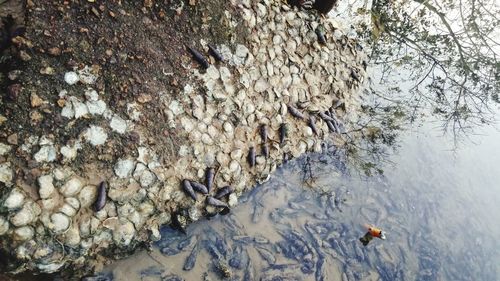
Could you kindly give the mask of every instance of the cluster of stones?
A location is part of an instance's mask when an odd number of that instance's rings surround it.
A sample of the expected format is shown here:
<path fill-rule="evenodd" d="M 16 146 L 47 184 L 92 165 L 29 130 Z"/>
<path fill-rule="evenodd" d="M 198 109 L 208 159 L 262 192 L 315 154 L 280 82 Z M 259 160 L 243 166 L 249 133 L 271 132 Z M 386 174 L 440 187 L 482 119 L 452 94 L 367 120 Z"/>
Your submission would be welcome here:
<path fill-rule="evenodd" d="M 171 95 L 160 94 L 169 127 L 184 131 L 189 141 L 177 151 L 177 158 L 168 165 L 161 165 L 157 152 L 142 139 L 136 155 L 121 155 L 110 170 L 93 174 L 79 175 L 69 168 L 80 153 L 93 153 L 83 149 L 84 141 L 95 147 L 105 145 L 115 135 L 124 133 L 132 128 L 141 131 L 134 123 L 141 116 L 140 105 L 133 103 L 127 104 L 127 116 L 121 116 L 111 111 L 92 86 L 97 77 L 90 69 L 65 73 L 64 78 L 69 85 L 78 83 L 84 85 L 82 99 L 63 90 L 59 95 L 60 114 L 72 122 L 78 122 L 82 118 L 96 120 L 94 124 L 83 129 L 79 137 L 62 144 L 48 136 L 31 136 L 19 147 L 22 151 L 32 154 L 35 161 L 45 163 L 50 169 L 38 178 L 36 195 L 14 180 L 15 155 L 11 145 L 0 143 L 0 155 L 5 161 L 0 164 L 0 184 L 7 186 L 0 201 L 0 239 L 4 248 L 10 248 L 23 265 L 18 270 L 33 269 L 45 272 L 53 272 L 68 264 L 84 266 L 87 257 L 109 247 L 132 248 L 139 242 L 159 239 L 159 226 L 171 222 L 171 213 L 186 209 L 184 220 L 196 221 L 211 207 L 201 200 L 195 201 L 184 192 L 181 182 L 185 179 L 202 182 L 207 168 L 217 166 L 218 172 L 213 185 L 217 187 L 231 186 L 234 190 L 226 203 L 231 207 L 237 204 L 238 195 L 266 179 L 282 162 L 285 155 L 297 157 L 308 151 L 320 151 L 324 141 L 333 137 L 326 122 L 320 118 L 316 119 L 313 126 L 305 120 L 293 117 L 288 110 L 295 107 L 308 117 L 327 111 L 339 116 L 349 110 L 351 97 L 364 76 L 363 64 L 364 56 L 358 49 L 355 42 L 344 35 L 335 19 L 321 18 L 312 12 L 300 11 L 277 0 L 258 1 L 243 0 L 234 2 L 244 20 L 227 15 L 234 25 L 243 24 L 251 32 L 246 44 L 237 44 L 233 51 L 228 45 L 216 46 L 225 61 L 210 66 L 204 71 L 192 68 L 192 82 L 185 85 L 183 94 L 174 99 Z M 103 180 L 102 174 L 108 183 L 107 202 L 103 209 L 96 212 L 92 207 L 97 197 L 97 184 Z M 248 162 L 248 151 L 264 143 L 269 145 L 267 155 L 257 153 L 254 165 Z M 327 31 L 327 42 L 322 46 L 314 29 L 320 24 Z M 289 134 L 281 144 L 279 133 L 284 123 Z M 262 126 L 268 127 L 265 142 L 259 135 Z M 39 151 L 31 151 L 34 146 L 40 146 Z M 203 87 L 206 93 L 202 94 L 197 87 Z"/>

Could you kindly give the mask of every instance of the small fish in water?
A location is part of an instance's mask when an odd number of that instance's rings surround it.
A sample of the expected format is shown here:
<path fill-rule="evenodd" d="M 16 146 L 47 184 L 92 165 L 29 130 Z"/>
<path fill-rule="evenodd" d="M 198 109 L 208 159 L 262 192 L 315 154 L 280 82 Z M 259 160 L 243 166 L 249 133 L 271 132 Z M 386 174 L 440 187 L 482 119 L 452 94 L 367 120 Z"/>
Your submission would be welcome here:
<path fill-rule="evenodd" d="M 269 158 L 269 145 L 267 143 L 263 143 L 265 144 L 262 144 L 262 153 L 266 159 Z"/>
<path fill-rule="evenodd" d="M 228 195 L 235 191 L 234 190 L 231 186 L 226 186 L 217 191 L 216 195 L 214 196 L 216 199 L 220 199 L 227 195 Z"/>
<path fill-rule="evenodd" d="M 260 127 L 260 133 L 263 144 L 264 143 L 267 141 L 268 137 L 267 126 L 264 124 L 263 123 Z"/>
<path fill-rule="evenodd" d="M 225 61 L 224 60 L 222 56 L 213 45 L 209 44 L 208 45 L 209 50 L 210 54 L 218 61 L 221 62 Z"/>
<path fill-rule="evenodd" d="M 104 182 L 101 182 L 98 189 L 96 203 L 95 201 L 94 208 L 96 212 L 97 212 L 104 208 L 105 204 L 106 206 L 107 192 L 107 188 L 108 186 L 106 181 L 102 181 Z"/>
<path fill-rule="evenodd" d="M 264 248 L 260 247 L 255 247 L 255 248 L 263 259 L 270 265 L 272 265 L 276 263 L 276 259 L 272 253 L 268 250 Z"/>
<path fill-rule="evenodd" d="M 247 159 L 250 166 L 250 167 L 254 167 L 256 162 L 256 158 L 255 149 L 254 147 L 250 147 L 249 150 L 248 157 Z"/>
<path fill-rule="evenodd" d="M 366 234 L 362 237 L 359 239 L 365 247 L 366 246 L 367 246 L 370 241 L 375 237 L 385 240 L 386 238 L 384 232 L 380 229 L 373 226 L 367 225 L 366 226 L 368 230 Z"/>
<path fill-rule="evenodd" d="M 208 190 L 206 186 L 202 184 L 197 182 L 191 181 L 190 183 L 193 189 L 199 192 L 204 194 L 208 194 Z"/>
<path fill-rule="evenodd" d="M 214 168 L 207 168 L 205 175 L 206 181 L 206 185 L 208 192 L 210 192 L 213 182 L 215 174 L 215 172 Z"/>
<path fill-rule="evenodd" d="M 280 144 L 283 144 L 286 138 L 288 132 L 288 128 L 286 123 L 282 123 L 280 126 L 279 132 L 280 136 L 279 135 L 280 140 Z"/>
<path fill-rule="evenodd" d="M 207 204 L 210 205 L 217 207 L 223 207 L 227 208 L 229 206 L 226 203 L 213 197 L 209 196 L 208 198 L 207 196 Z"/>
<path fill-rule="evenodd" d="M 188 271 L 192 269 L 195 265 L 199 250 L 198 244 L 196 244 L 189 255 L 186 259 L 183 268 L 183 270 Z"/>
<path fill-rule="evenodd" d="M 312 115 L 309 117 L 308 124 L 309 126 L 312 130 L 315 135 L 318 135 L 318 133 L 315 123 L 315 119 Z"/>
<path fill-rule="evenodd" d="M 324 27 L 320 25 L 316 28 L 315 32 L 318 38 L 318 42 L 323 45 L 327 44 L 326 43 L 326 39 Z"/>
<path fill-rule="evenodd" d="M 188 49 L 195 59 L 202 67 L 206 69 L 209 67 L 209 63 L 208 62 L 200 52 L 193 48 L 188 46 Z"/>
<path fill-rule="evenodd" d="M 296 108 L 293 106 L 292 105 L 288 105 L 288 110 L 292 116 L 293 116 L 300 119 L 305 119 L 304 115 Z"/>
<path fill-rule="evenodd" d="M 197 197 L 189 180 L 184 179 L 182 183 L 183 189 L 188 195 L 196 201 L 197 199 Z"/>

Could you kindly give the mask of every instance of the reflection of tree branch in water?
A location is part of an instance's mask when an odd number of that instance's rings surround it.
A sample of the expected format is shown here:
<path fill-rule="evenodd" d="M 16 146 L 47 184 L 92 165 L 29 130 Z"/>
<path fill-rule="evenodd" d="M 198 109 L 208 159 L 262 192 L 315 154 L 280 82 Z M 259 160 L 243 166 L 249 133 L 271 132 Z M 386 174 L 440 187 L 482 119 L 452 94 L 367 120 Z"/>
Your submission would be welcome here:
<path fill-rule="evenodd" d="M 317 178 L 313 176 L 312 170 L 311 159 L 309 155 L 307 155 L 305 160 L 302 166 L 302 174 L 303 172 L 302 178 L 302 182 L 308 186 L 312 188 L 314 183 L 316 179 Z"/>

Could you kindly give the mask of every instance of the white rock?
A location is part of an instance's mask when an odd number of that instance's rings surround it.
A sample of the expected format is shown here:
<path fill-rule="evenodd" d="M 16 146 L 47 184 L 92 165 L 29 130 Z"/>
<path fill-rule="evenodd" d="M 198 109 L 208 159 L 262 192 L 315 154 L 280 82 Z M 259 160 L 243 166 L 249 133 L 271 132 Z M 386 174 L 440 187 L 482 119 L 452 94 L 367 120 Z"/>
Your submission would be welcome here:
<path fill-rule="evenodd" d="M 34 155 L 34 159 L 38 162 L 51 162 L 55 160 L 56 158 L 57 153 L 55 147 L 52 145 L 44 145 L 46 146 L 42 146 L 38 152 Z"/>
<path fill-rule="evenodd" d="M 235 206 L 236 204 L 237 206 L 238 200 L 237 195 L 234 193 L 233 193 L 229 195 L 228 205 L 231 207 Z"/>
<path fill-rule="evenodd" d="M 126 121 L 119 116 L 118 115 L 114 115 L 110 122 L 110 127 L 115 131 L 121 134 L 125 133 L 127 129 L 127 125 Z"/>
<path fill-rule="evenodd" d="M 220 76 L 221 80 L 225 83 L 229 82 L 231 78 L 231 74 L 230 70 L 226 67 L 220 67 L 219 72 L 220 72 Z"/>
<path fill-rule="evenodd" d="M 197 206 L 192 206 L 188 211 L 189 218 L 194 222 L 194 221 L 198 221 L 201 216 L 201 214 Z"/>
<path fill-rule="evenodd" d="M 53 227 L 52 229 L 56 234 L 61 233 L 65 231 L 69 228 L 71 221 L 67 216 L 61 213 L 55 213 L 50 216 L 51 222 Z"/>
<path fill-rule="evenodd" d="M 33 238 L 34 234 L 34 229 L 30 226 L 24 226 L 14 230 L 13 236 L 15 240 L 20 241 L 25 241 Z"/>
<path fill-rule="evenodd" d="M 140 109 L 141 106 L 138 104 L 134 102 L 135 103 L 131 103 L 127 104 L 127 114 L 130 119 L 134 121 L 139 121 L 140 119 L 141 114 Z"/>
<path fill-rule="evenodd" d="M 9 195 L 5 201 L 4 202 L 3 206 L 10 210 L 16 209 L 20 208 L 23 204 L 25 197 L 25 196 L 19 189 L 15 188 L 13 189 L 12 189 Z"/>
<path fill-rule="evenodd" d="M 248 48 L 246 46 L 239 44 L 236 46 L 235 55 L 241 58 L 246 58 L 249 52 Z"/>
<path fill-rule="evenodd" d="M 229 122 L 225 122 L 223 125 L 223 127 L 226 133 L 231 134 L 235 133 L 234 132 L 233 125 Z"/>
<path fill-rule="evenodd" d="M 9 229 L 9 222 L 4 218 L 6 217 L 0 216 L 0 236 L 5 234 Z"/>
<path fill-rule="evenodd" d="M 75 98 L 75 99 L 72 100 L 74 113 L 74 118 L 76 119 L 86 116 L 89 112 L 87 107 L 84 103 L 80 101 Z"/>
<path fill-rule="evenodd" d="M 58 263 L 40 264 L 36 264 L 37 268 L 42 272 L 47 273 L 53 273 L 58 271 L 61 267 L 65 265 L 65 262 L 60 262 Z"/>
<path fill-rule="evenodd" d="M 78 150 L 81 149 L 81 146 L 80 142 L 78 142 L 74 144 L 76 145 L 70 146 L 68 145 L 61 147 L 60 151 L 61 153 L 64 157 L 64 162 L 68 162 L 72 161 L 76 158 Z"/>
<path fill-rule="evenodd" d="M 53 177 L 50 175 L 43 175 L 38 178 L 38 179 L 39 190 L 38 191 L 40 198 L 45 199 L 50 197 L 53 193 L 55 189 L 53 183 Z"/>
<path fill-rule="evenodd" d="M 174 115 L 178 115 L 183 113 L 184 111 L 183 107 L 180 105 L 178 101 L 174 100 L 170 103 L 169 108 L 172 112 Z"/>
<path fill-rule="evenodd" d="M 79 81 L 79 77 L 78 74 L 72 71 L 70 72 L 66 72 L 64 76 L 64 79 L 67 84 L 72 85 L 78 82 Z"/>
<path fill-rule="evenodd" d="M 148 170 L 145 170 L 140 177 L 140 183 L 143 188 L 146 188 L 150 186 L 154 183 L 155 179 L 155 175 Z"/>
<path fill-rule="evenodd" d="M 10 162 L 0 163 L 0 182 L 2 182 L 6 184 L 10 184 L 13 178 L 13 173 L 10 167 Z"/>
<path fill-rule="evenodd" d="M 68 118 L 68 119 L 72 119 L 74 117 L 75 113 L 73 108 L 73 104 L 70 102 L 66 102 L 65 105 L 62 110 L 61 113 L 62 116 Z"/>
<path fill-rule="evenodd" d="M 83 69 L 79 70 L 78 71 L 78 75 L 81 82 L 85 84 L 93 84 L 96 82 L 97 78 L 93 73 L 92 75 L 92 70 L 90 67 L 86 66 Z"/>
<path fill-rule="evenodd" d="M 254 90 L 258 93 L 259 93 L 263 92 L 269 88 L 269 84 L 265 79 L 261 78 L 258 80 L 257 80 L 254 86 Z"/>
<path fill-rule="evenodd" d="M 80 233 L 78 227 L 75 225 L 74 224 L 65 234 L 65 238 L 64 240 L 66 245 L 70 245 L 68 246 L 74 247 L 78 246 L 81 240 Z"/>
<path fill-rule="evenodd" d="M 59 210 L 62 214 L 64 214 L 69 217 L 73 217 L 76 213 L 78 211 L 69 204 L 67 203 L 63 205 Z"/>
<path fill-rule="evenodd" d="M 96 100 L 98 101 L 87 101 L 86 104 L 89 113 L 93 115 L 101 115 L 105 112 L 107 107 L 105 102 L 101 100 Z"/>
<path fill-rule="evenodd" d="M 120 219 L 118 226 L 114 229 L 113 234 L 113 238 L 114 242 L 120 246 L 125 246 L 129 245 L 135 235 L 135 229 L 133 224 L 129 221 L 124 219 Z"/>
<path fill-rule="evenodd" d="M 23 226 L 30 224 L 35 218 L 35 215 L 34 210 L 32 210 L 31 204 L 25 204 L 22 209 L 18 211 L 15 215 L 10 218 L 11 223 L 16 227 Z"/>
<path fill-rule="evenodd" d="M 107 136 L 107 134 L 103 128 L 98 126 L 93 125 L 89 125 L 91 126 L 85 131 L 84 136 L 87 140 L 89 142 L 94 146 L 102 145 L 106 142 Z"/>
<path fill-rule="evenodd" d="M 204 144 L 209 145 L 213 144 L 213 141 L 209 134 L 205 133 L 204 133 L 201 138 L 201 139 Z"/>
<path fill-rule="evenodd" d="M 86 98 L 87 101 L 98 101 L 99 97 L 97 91 L 91 88 L 88 88 L 85 92 L 84 94 Z"/>
<path fill-rule="evenodd" d="M 67 197 L 69 198 L 65 198 L 65 202 L 70 206 L 76 210 L 80 209 L 80 203 L 78 199 L 74 197 Z"/>
<path fill-rule="evenodd" d="M 83 184 L 81 180 L 75 177 L 73 178 L 72 178 L 68 181 L 60 188 L 60 192 L 66 197 L 70 197 L 74 196 L 80 192 L 80 191 L 83 186 Z"/>
<path fill-rule="evenodd" d="M 78 195 L 78 199 L 82 208 L 86 208 L 91 206 L 95 201 L 97 197 L 97 187 L 92 185 L 88 185 L 84 187 L 83 187 L 79 194 Z"/>
<path fill-rule="evenodd" d="M 129 159 L 119 159 L 117 163 L 115 164 L 114 169 L 115 174 L 120 178 L 126 178 L 131 176 L 135 165 L 134 166 L 134 161 L 133 161 Z"/>
<path fill-rule="evenodd" d="M 0 156 L 2 156 L 9 152 L 11 150 L 11 146 L 9 145 L 3 144 L 5 143 L 0 143 Z"/>

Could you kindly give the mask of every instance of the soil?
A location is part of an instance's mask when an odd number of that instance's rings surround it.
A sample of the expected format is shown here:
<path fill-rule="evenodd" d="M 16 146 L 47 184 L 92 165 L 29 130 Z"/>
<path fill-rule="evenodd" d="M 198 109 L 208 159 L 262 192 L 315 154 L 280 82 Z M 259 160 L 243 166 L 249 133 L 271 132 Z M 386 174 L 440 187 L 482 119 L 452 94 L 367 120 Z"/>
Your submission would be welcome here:
<path fill-rule="evenodd" d="M 59 92 L 64 89 L 74 96 L 82 98 L 83 94 L 76 86 L 68 86 L 64 80 L 65 72 L 89 66 L 99 77 L 95 86 L 106 103 L 115 112 L 125 117 L 128 103 L 137 102 L 143 107 L 141 119 L 137 124 L 149 145 L 154 147 L 163 163 L 168 163 L 180 145 L 187 141 L 186 136 L 168 127 L 164 110 L 164 102 L 159 100 L 159 93 L 166 93 L 176 98 L 183 93 L 184 82 L 190 74 L 186 66 L 190 64 L 199 67 L 188 52 L 187 46 L 202 50 L 200 40 L 213 44 L 223 43 L 232 47 L 237 43 L 244 42 L 246 31 L 231 27 L 223 15 L 224 11 L 237 13 L 227 0 L 168 0 L 158 1 L 112 0 L 106 1 L 84 0 L 52 1 L 36 1 L 0 0 L 0 114 L 8 120 L 0 123 L 0 142 L 6 143 L 18 139 L 20 143 L 31 135 L 48 135 L 60 145 L 78 137 L 84 127 L 88 127 L 90 121 L 70 122 L 59 115 L 62 105 Z M 74 171 L 83 171 L 88 168 L 83 163 L 95 163 L 97 169 L 110 170 L 113 162 L 122 155 L 136 154 L 140 134 L 133 131 L 123 135 L 113 135 L 113 141 L 100 148 L 91 148 L 97 153 L 81 154 L 71 165 Z M 16 171 L 16 178 L 32 185 L 43 168 L 30 155 L 17 150 L 16 166 L 25 168 Z M 33 106 L 32 99 L 35 94 L 44 102 L 38 106 Z M 0 280 L 7 278 L 0 275 Z"/>

